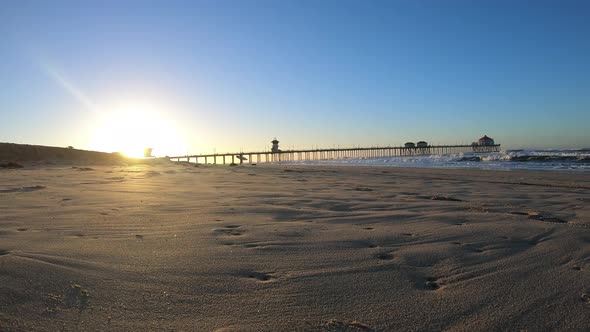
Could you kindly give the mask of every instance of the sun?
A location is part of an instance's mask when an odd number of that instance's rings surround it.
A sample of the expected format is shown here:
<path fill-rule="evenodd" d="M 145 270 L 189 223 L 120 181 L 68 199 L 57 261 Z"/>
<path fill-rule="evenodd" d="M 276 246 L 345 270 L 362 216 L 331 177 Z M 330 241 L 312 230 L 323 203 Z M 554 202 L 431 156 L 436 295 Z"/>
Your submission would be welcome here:
<path fill-rule="evenodd" d="M 147 148 L 152 149 L 153 156 L 165 156 L 182 155 L 186 153 L 186 146 L 181 137 L 179 128 L 159 109 L 150 103 L 126 103 L 114 108 L 110 111 L 101 113 L 92 139 L 94 148 L 100 151 L 119 152 L 129 157 L 138 158 L 144 157 L 144 153 Z"/>

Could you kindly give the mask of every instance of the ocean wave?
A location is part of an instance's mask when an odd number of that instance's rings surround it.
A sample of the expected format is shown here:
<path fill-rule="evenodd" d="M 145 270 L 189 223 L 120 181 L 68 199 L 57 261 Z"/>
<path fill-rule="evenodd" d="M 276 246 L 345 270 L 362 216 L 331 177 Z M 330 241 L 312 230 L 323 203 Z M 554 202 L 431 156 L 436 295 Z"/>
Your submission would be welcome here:
<path fill-rule="evenodd" d="M 341 158 L 325 160 L 287 162 L 291 164 L 326 165 L 372 166 L 424 167 L 446 167 L 492 169 L 522 169 L 590 171 L 590 150 L 586 149 L 579 150 L 511 150 L 487 153 L 460 153 L 441 155 L 420 155 L 371 158 L 366 157 L 358 158 Z"/>
<path fill-rule="evenodd" d="M 517 156 L 511 158 L 510 161 L 517 162 L 565 162 L 586 163 L 590 163 L 590 157 L 563 156 L 549 156 L 527 155 Z"/>
<path fill-rule="evenodd" d="M 475 161 L 470 159 L 479 157 L 481 161 L 499 161 L 522 162 L 556 163 L 590 163 L 590 151 L 586 150 L 509 150 L 495 153 L 491 153 L 481 156 L 475 156 L 463 157 L 464 160 L 457 160 L 462 161 L 468 160 Z"/>

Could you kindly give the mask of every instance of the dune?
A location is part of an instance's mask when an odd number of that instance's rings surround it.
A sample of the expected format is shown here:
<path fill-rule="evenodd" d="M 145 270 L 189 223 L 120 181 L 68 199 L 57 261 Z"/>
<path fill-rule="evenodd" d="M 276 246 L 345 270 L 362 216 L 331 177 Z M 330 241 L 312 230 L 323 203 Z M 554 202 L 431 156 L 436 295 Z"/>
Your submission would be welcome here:
<path fill-rule="evenodd" d="M 58 147 L 35 145 L 8 143 L 0 143 L 0 168 L 22 168 L 26 165 L 119 165 L 167 163 L 169 160 L 165 158 L 152 158 L 146 159 L 130 158 L 120 153 L 109 153 L 94 151 Z"/>
<path fill-rule="evenodd" d="M 248 166 L 233 167 L 180 164 L 100 165 L 58 165 L 0 169 L 0 331 L 134 331 L 157 330 L 198 331 L 404 331 L 427 330 L 475 331 L 492 330 L 587 330 L 590 326 L 590 179 L 586 174 L 550 172 L 383 168 L 374 167 Z"/>
<path fill-rule="evenodd" d="M 35 162 L 54 163 L 58 162 L 62 163 L 67 162 L 102 164 L 107 163 L 119 162 L 127 158 L 117 153 L 108 153 L 67 148 L 34 145 L 7 143 L 0 143 L 0 161 L 13 162 Z"/>

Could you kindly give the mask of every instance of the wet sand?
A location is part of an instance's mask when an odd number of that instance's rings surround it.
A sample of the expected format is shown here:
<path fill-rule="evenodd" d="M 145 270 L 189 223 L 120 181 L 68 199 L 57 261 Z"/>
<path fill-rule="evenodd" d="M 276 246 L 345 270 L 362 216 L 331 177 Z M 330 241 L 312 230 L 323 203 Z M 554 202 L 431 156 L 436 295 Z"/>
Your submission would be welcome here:
<path fill-rule="evenodd" d="M 0 170 L 0 331 L 400 331 L 431 330 L 475 331 L 492 330 L 590 330 L 590 175 L 524 171 L 494 171 L 357 167 L 253 166 L 225 167 L 164 164 L 125 166 L 38 166 Z"/>

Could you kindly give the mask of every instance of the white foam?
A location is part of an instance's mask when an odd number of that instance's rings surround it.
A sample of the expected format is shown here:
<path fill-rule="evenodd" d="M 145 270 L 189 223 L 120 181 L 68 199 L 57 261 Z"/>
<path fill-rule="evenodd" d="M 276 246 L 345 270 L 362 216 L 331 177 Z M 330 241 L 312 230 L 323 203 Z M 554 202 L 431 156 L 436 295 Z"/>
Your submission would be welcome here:
<path fill-rule="evenodd" d="M 576 162 L 590 159 L 590 151 L 586 150 L 510 150 L 506 151 L 487 153 L 458 153 L 442 155 L 424 155 L 389 157 L 371 158 L 341 158 L 325 160 L 280 162 L 280 164 L 321 165 L 364 166 L 386 166 L 409 167 L 432 167 L 457 168 L 502 169 L 525 169 L 548 170 L 590 171 L 590 162 Z M 538 156 L 555 158 L 555 161 L 512 161 L 517 157 L 540 157 Z M 574 160 L 558 160 L 563 157 L 567 157 Z M 468 160 L 477 157 L 480 161 Z"/>

